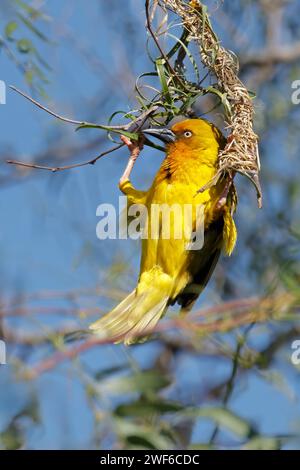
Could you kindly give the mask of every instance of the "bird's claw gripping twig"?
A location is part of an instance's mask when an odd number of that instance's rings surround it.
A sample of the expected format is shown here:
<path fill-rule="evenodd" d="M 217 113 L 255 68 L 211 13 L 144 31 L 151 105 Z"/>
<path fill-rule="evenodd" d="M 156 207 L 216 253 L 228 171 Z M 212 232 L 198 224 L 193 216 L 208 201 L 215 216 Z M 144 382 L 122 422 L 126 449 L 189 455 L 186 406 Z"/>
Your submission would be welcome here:
<path fill-rule="evenodd" d="M 216 208 L 217 210 L 221 210 L 226 204 L 229 191 L 233 183 L 233 176 L 230 172 L 227 177 L 225 183 L 224 188 L 216 204 Z"/>
<path fill-rule="evenodd" d="M 121 139 L 123 143 L 127 146 L 130 152 L 130 156 L 126 167 L 124 172 L 121 177 L 119 183 L 120 185 L 129 179 L 134 165 L 143 147 L 143 143 L 144 141 L 143 137 L 140 137 L 138 141 L 132 141 L 127 137 L 123 135 L 121 135 Z"/>

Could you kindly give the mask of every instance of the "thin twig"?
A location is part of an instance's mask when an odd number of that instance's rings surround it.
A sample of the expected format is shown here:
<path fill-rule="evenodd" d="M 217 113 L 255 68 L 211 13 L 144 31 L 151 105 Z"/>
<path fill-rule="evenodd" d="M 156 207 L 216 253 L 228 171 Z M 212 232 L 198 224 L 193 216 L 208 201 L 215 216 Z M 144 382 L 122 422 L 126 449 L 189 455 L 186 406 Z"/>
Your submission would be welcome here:
<path fill-rule="evenodd" d="M 152 27 L 149 9 L 150 8 L 149 1 L 150 0 L 146 0 L 145 2 L 145 6 L 146 20 L 147 28 L 157 47 L 161 55 L 169 69 L 173 77 L 177 79 L 178 83 L 184 88 L 185 88 L 185 84 L 184 83 L 174 69 L 171 64 L 167 56 L 164 51 L 160 45 L 156 35 L 153 30 Z"/>
<path fill-rule="evenodd" d="M 61 115 L 53 111 L 19 89 L 13 85 L 9 85 L 9 88 L 16 92 L 25 98 L 39 108 L 58 119 L 64 122 L 76 125 L 80 127 L 91 126 L 89 127 L 101 128 L 105 130 L 118 131 L 125 130 L 129 125 L 108 126 L 82 121 L 75 120 Z"/>
<path fill-rule="evenodd" d="M 98 128 L 109 131 L 116 132 L 120 134 L 124 131 L 124 133 L 129 132 L 139 132 L 151 114 L 153 114 L 159 107 L 155 104 L 154 104 L 136 118 L 125 125 L 109 126 L 95 124 L 71 119 L 56 113 L 14 86 L 10 85 L 10 88 L 28 100 L 36 106 L 49 114 L 62 121 L 65 122 L 77 125 L 79 127 L 91 127 Z M 32 162 L 25 162 L 13 160 L 7 160 L 5 163 L 28 168 L 44 170 L 53 172 L 53 173 L 94 164 L 101 158 L 119 149 L 125 145 L 121 143 L 116 146 L 87 161 L 59 167 L 60 166 L 50 167 L 52 166 L 39 165 Z"/>
<path fill-rule="evenodd" d="M 19 89 L 13 85 L 9 85 L 9 88 L 16 92 L 44 111 L 58 119 L 64 122 L 74 124 L 80 127 L 85 127 L 89 126 L 91 127 L 98 128 L 109 131 L 115 131 L 121 134 L 121 131 L 137 130 L 142 127 L 145 122 L 150 115 L 157 110 L 158 106 L 154 104 L 143 113 L 135 119 L 128 123 L 124 125 L 106 125 L 91 123 L 83 121 L 74 120 L 61 115 L 53 111 Z"/>
<path fill-rule="evenodd" d="M 24 92 L 20 90 L 16 87 L 12 85 L 9 85 L 9 88 L 16 92 L 31 102 L 36 106 L 53 116 L 62 121 L 80 126 L 81 125 L 86 125 L 87 123 L 83 121 L 79 121 L 68 118 L 58 114 L 43 105 L 36 100 L 31 97 Z"/>
<path fill-rule="evenodd" d="M 9 164 L 30 168 L 43 170 L 50 171 L 54 173 L 60 171 L 68 170 L 71 169 L 81 167 L 88 165 L 94 165 L 98 160 L 104 156 L 109 154 L 119 149 L 125 145 L 121 143 L 116 146 L 108 150 L 101 153 L 101 154 L 94 158 L 87 161 L 60 167 L 53 167 L 24 162 L 12 160 L 7 160 L 6 163 Z"/>

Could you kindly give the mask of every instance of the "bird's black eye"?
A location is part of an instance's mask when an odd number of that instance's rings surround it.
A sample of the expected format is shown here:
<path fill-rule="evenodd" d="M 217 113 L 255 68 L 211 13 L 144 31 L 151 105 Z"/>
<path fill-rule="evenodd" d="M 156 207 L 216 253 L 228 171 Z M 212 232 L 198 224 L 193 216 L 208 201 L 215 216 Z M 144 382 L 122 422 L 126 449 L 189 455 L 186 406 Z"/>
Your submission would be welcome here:
<path fill-rule="evenodd" d="M 192 136 L 192 132 L 187 130 L 187 131 L 184 132 L 184 137 L 189 138 Z"/>

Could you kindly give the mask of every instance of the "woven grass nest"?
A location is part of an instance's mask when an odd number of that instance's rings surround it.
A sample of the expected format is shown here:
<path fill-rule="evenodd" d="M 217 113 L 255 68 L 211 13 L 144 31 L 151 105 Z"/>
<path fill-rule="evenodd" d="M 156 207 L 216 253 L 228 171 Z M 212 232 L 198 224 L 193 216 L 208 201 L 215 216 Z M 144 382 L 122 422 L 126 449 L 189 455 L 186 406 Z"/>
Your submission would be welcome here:
<path fill-rule="evenodd" d="M 187 111 L 187 101 L 193 102 L 199 94 L 210 93 L 218 94 L 222 105 L 225 125 L 227 132 L 227 143 L 224 149 L 220 152 L 218 164 L 219 170 L 216 176 L 203 190 L 217 182 L 218 178 L 229 173 L 233 175 L 237 172 L 248 177 L 256 187 L 259 208 L 262 204 L 262 195 L 259 180 L 259 172 L 260 168 L 258 148 L 258 138 L 253 129 L 253 99 L 247 89 L 238 76 L 239 70 L 238 60 L 234 54 L 222 46 L 212 28 L 208 15 L 206 6 L 199 0 L 146 0 L 147 24 L 150 33 L 161 53 L 161 57 L 156 62 L 157 73 L 160 79 L 163 90 L 163 100 L 176 103 L 181 99 L 183 105 L 179 112 Z M 154 32 L 153 22 L 158 7 L 165 12 L 171 12 L 175 14 L 181 19 L 182 35 L 173 49 L 166 54 L 159 43 L 159 36 L 161 35 L 162 25 Z M 203 88 L 199 85 L 197 91 L 197 82 L 190 83 L 186 78 L 183 60 L 187 57 L 192 62 L 196 71 L 196 60 L 189 48 L 192 43 L 196 43 L 200 54 L 202 63 L 210 75 L 214 77 L 216 83 L 208 89 Z M 164 19 L 165 24 L 164 29 L 165 33 L 169 30 L 168 19 Z M 176 52 L 177 56 L 173 66 L 171 62 Z"/>

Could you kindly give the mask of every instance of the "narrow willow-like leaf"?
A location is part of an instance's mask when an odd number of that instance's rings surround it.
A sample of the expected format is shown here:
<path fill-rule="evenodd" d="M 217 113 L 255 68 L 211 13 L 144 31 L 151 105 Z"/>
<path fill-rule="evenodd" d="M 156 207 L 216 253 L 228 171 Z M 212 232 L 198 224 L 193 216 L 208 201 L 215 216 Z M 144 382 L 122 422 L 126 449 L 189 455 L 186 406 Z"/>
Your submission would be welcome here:
<path fill-rule="evenodd" d="M 4 31 L 5 33 L 6 38 L 11 41 L 14 41 L 13 34 L 16 30 L 18 27 L 18 23 L 15 21 L 10 21 L 6 26 Z"/>
<path fill-rule="evenodd" d="M 165 67 L 165 63 L 164 59 L 157 59 L 156 62 L 156 67 L 161 86 L 163 95 L 168 105 L 173 106 L 173 101 L 171 96 L 169 92 L 168 82 L 167 79 Z"/>

